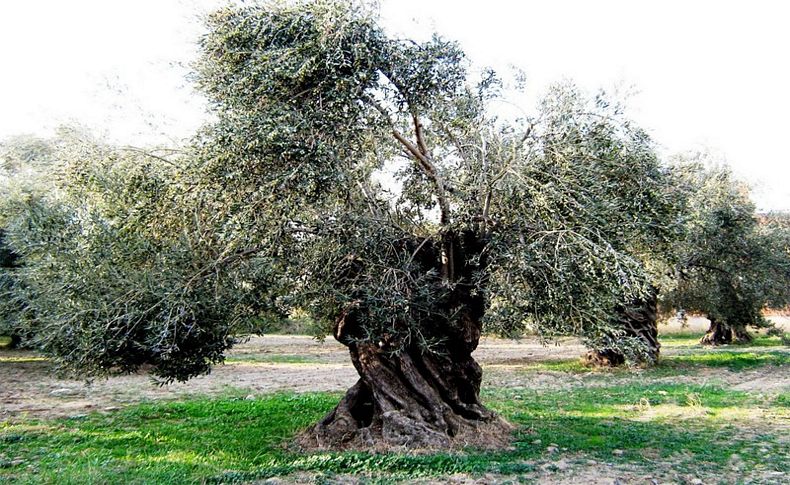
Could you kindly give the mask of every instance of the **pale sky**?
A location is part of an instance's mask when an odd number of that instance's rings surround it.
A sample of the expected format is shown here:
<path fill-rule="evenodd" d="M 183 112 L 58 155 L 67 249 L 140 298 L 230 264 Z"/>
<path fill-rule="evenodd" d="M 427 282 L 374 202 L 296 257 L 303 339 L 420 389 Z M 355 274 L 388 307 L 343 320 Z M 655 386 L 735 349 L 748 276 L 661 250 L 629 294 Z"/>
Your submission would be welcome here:
<path fill-rule="evenodd" d="M 784 148 L 790 129 L 787 118 L 790 113 L 790 2 L 762 0 L 741 1 L 673 0 L 654 1 L 600 0 L 505 1 L 381 0 L 383 23 L 395 33 L 420 39 L 433 31 L 460 42 L 474 64 L 506 70 L 512 64 L 526 71 L 529 92 L 536 98 L 553 82 L 570 78 L 588 90 L 621 88 L 636 93 L 629 102 L 630 115 L 651 132 L 665 154 L 707 148 L 722 155 L 739 174 L 755 185 L 755 198 L 762 209 L 790 210 L 790 151 Z M 189 136 L 204 118 L 204 104 L 185 79 L 201 27 L 197 14 L 220 0 L 0 0 L 0 137 L 21 133 L 45 134 L 60 122 L 76 121 L 103 131 L 118 142 L 143 144 L 152 141 L 173 141 Z"/>

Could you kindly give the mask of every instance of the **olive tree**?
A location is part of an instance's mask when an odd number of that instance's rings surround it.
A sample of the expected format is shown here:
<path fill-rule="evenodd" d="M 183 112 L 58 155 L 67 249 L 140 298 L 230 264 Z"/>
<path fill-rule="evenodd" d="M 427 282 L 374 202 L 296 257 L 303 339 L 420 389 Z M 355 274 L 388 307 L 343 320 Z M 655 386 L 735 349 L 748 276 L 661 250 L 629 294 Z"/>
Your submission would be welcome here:
<path fill-rule="evenodd" d="M 14 281 L 11 273 L 18 265 L 18 256 L 5 241 L 5 231 L 0 228 L 0 335 L 8 335 L 11 339 L 10 347 L 17 347 L 21 342 L 21 337 L 15 324 L 14 316 L 18 310 L 16 303 L 11 296 L 14 290 Z"/>
<path fill-rule="evenodd" d="M 679 180 L 687 194 L 687 219 L 684 237 L 679 240 L 674 250 L 678 257 L 675 287 L 666 294 L 667 305 L 702 313 L 710 320 L 710 328 L 700 343 L 713 345 L 750 342 L 752 338 L 746 327 L 764 328 L 772 326 L 761 314 L 766 307 L 784 307 L 790 299 L 790 231 L 777 220 L 767 219 L 761 224 L 757 215 L 746 184 L 736 178 L 727 166 L 712 164 L 708 154 L 695 154 L 678 164 Z"/>
<path fill-rule="evenodd" d="M 596 343 L 605 339 L 630 352 L 644 347 L 641 339 L 611 339 L 624 333 L 611 313 L 626 302 L 647 296 L 645 269 L 634 253 L 662 235 L 661 170 L 648 137 L 603 96 L 589 100 L 570 87 L 555 88 L 532 119 L 506 123 L 493 116 L 489 105 L 497 94 L 498 82 L 490 72 L 473 81 L 459 47 L 436 36 L 424 43 L 388 38 L 364 10 L 336 3 L 309 3 L 294 7 L 272 6 L 223 11 L 214 16 L 199 70 L 200 84 L 214 104 L 218 120 L 205 135 L 202 157 L 213 184 L 244 204 L 231 212 L 251 247 L 262 242 L 278 249 L 276 260 L 289 269 L 289 295 L 323 321 L 336 339 L 348 346 L 360 379 L 335 409 L 309 435 L 320 444 L 373 441 L 443 444 L 453 437 L 479 436 L 482 423 L 497 423 L 479 399 L 480 369 L 472 357 L 484 325 L 507 334 L 531 326 L 546 337 L 571 333 Z M 397 190 L 381 180 L 395 171 Z"/>
<path fill-rule="evenodd" d="M 61 143 L 56 153 L 58 162 L 44 188 L 2 197 L 7 241 L 21 263 L 9 274 L 14 284 L 8 301 L 15 304 L 8 313 L 21 333 L 31 337 L 31 344 L 56 358 L 61 369 L 87 375 L 137 371 L 141 365 L 153 365 L 158 376 L 183 379 L 209 371 L 209 363 L 221 360 L 222 353 L 234 341 L 230 331 L 244 331 L 234 315 L 256 316 L 257 301 L 266 301 L 252 289 L 258 268 L 248 269 L 255 261 L 246 261 L 232 271 L 217 272 L 214 267 L 234 260 L 206 239 L 212 238 L 197 206 L 184 204 L 190 192 L 178 174 L 183 159 L 178 151 L 123 148 L 82 136 Z M 236 279 L 243 267 L 245 280 Z"/>
<path fill-rule="evenodd" d="M 20 315 L 24 312 L 25 302 L 19 298 L 18 283 L 15 273 L 20 264 L 20 257 L 9 244 L 6 226 L 10 223 L 11 215 L 7 209 L 10 201 L 14 199 L 21 199 L 44 190 L 43 180 L 54 162 L 55 140 L 28 135 L 18 135 L 0 141 L 0 207 L 7 210 L 0 211 L 0 335 L 8 335 L 11 339 L 11 346 L 16 347 L 22 344 L 26 334 L 19 322 Z M 65 133 L 67 129 L 61 128 L 58 132 Z"/>
<path fill-rule="evenodd" d="M 436 35 L 421 43 L 387 36 L 367 6 L 344 2 L 267 3 L 223 9 L 210 16 L 195 79 L 211 103 L 214 119 L 183 153 L 167 156 L 94 147 L 71 158 L 61 199 L 36 202 L 44 215 L 33 224 L 15 224 L 11 241 L 22 255 L 39 335 L 39 345 L 66 368 L 97 374 L 134 371 L 144 364 L 165 381 L 188 379 L 218 363 L 249 315 L 300 307 L 347 348 L 360 378 L 332 412 L 301 436 L 303 446 L 392 446 L 449 447 L 455 443 L 499 445 L 508 440 L 508 426 L 480 401 L 481 369 L 472 356 L 484 328 L 510 335 L 531 327 L 546 338 L 570 334 L 581 336 L 594 348 L 605 344 L 629 355 L 648 351 L 642 339 L 628 337 L 613 312 L 650 294 L 646 267 L 638 252 L 664 237 L 660 168 L 648 136 L 602 95 L 589 99 L 568 85 L 554 88 L 535 117 L 515 120 L 499 119 L 491 106 L 500 94 L 500 80 L 490 71 L 473 76 L 459 46 Z"/>

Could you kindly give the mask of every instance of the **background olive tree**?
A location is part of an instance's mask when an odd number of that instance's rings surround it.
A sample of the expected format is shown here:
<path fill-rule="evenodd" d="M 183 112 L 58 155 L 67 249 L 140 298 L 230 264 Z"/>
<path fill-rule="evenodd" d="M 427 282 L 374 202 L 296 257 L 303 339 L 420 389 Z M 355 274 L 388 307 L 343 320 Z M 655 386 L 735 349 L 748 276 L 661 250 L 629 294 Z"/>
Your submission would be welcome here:
<path fill-rule="evenodd" d="M 54 153 L 56 149 L 56 139 L 64 137 L 69 130 L 61 128 L 58 136 L 52 139 L 46 139 L 29 135 L 19 135 L 0 141 L 0 208 L 5 209 L 0 211 L 0 336 L 10 337 L 12 347 L 20 346 L 28 335 L 21 324 L 21 316 L 24 312 L 26 302 L 20 298 L 21 294 L 18 290 L 18 283 L 15 273 L 20 264 L 19 254 L 13 250 L 8 240 L 7 227 L 13 219 L 13 215 L 9 208 L 12 200 L 23 200 L 46 190 L 48 176 L 54 164 Z"/>
<path fill-rule="evenodd" d="M 673 250 L 677 256 L 676 278 L 674 287 L 665 295 L 666 305 L 704 314 L 712 322 L 708 331 L 700 343 L 713 345 L 750 342 L 752 338 L 746 327 L 765 328 L 773 326 L 762 314 L 768 307 L 781 308 L 790 303 L 790 232 L 780 219 L 766 218 L 761 222 L 750 198 L 748 185 L 736 178 L 727 166 L 713 163 L 710 155 L 702 153 L 689 156 L 679 160 L 676 169 L 678 183 L 686 194 L 686 226 L 683 238 L 679 239 Z"/>

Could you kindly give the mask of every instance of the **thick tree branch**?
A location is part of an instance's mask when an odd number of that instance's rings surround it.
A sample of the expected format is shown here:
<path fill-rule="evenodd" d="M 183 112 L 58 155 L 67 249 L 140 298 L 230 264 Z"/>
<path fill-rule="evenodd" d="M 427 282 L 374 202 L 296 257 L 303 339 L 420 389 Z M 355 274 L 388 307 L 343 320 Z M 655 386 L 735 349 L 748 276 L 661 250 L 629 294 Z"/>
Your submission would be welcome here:
<path fill-rule="evenodd" d="M 450 206 L 447 197 L 447 188 L 441 175 L 432 161 L 424 137 L 422 124 L 416 114 L 412 113 L 412 121 L 414 125 L 416 144 L 412 142 L 395 129 L 392 119 L 387 110 L 374 98 L 368 97 L 370 103 L 387 121 L 392 128 L 392 133 L 395 138 L 415 160 L 419 166 L 432 182 L 435 188 L 440 210 L 440 225 L 446 227 L 450 222 Z M 454 280 L 454 273 L 453 234 L 444 231 L 441 254 L 442 272 L 442 279 L 446 284 Z"/>
<path fill-rule="evenodd" d="M 441 176 L 430 158 L 429 151 L 425 142 L 422 124 L 416 114 L 412 113 L 412 120 L 414 125 L 416 140 L 416 145 L 404 137 L 396 128 L 389 111 L 377 100 L 372 96 L 368 95 L 365 100 L 377 111 L 383 116 L 386 121 L 392 128 L 393 135 L 414 158 L 425 173 L 433 182 L 437 192 L 436 195 L 439 202 L 441 214 L 440 221 L 442 225 L 447 225 L 450 221 L 450 216 L 449 203 L 446 196 L 448 189 Z M 388 76 L 387 77 L 398 89 L 399 87 Z"/>
<path fill-rule="evenodd" d="M 422 138 L 420 124 L 415 116 L 415 130 L 417 134 L 418 142 L 417 147 L 394 129 L 393 134 L 396 138 L 416 160 L 418 164 L 433 182 L 436 188 L 436 194 L 440 208 L 440 224 L 443 226 L 448 226 L 450 221 L 450 209 L 446 194 L 445 185 L 439 173 L 427 154 L 427 149 Z M 445 233 L 443 236 L 441 255 L 442 271 L 442 278 L 445 283 L 453 282 L 454 276 L 453 234 Z M 419 145 L 423 145 L 421 149 Z"/>
<path fill-rule="evenodd" d="M 446 189 L 442 178 L 428 156 L 423 153 L 420 148 L 410 141 L 397 131 L 393 129 L 393 135 L 406 149 L 414 158 L 426 174 L 431 180 L 436 188 L 436 194 L 440 207 L 441 214 L 440 217 L 440 224 L 445 225 L 450 223 L 449 213 L 450 215 L 449 203 L 446 196 Z"/>
<path fill-rule="evenodd" d="M 422 128 L 422 124 L 419 119 L 415 114 L 412 114 L 412 118 L 414 125 L 415 129 L 415 133 L 417 141 L 417 145 L 421 152 L 425 157 L 429 156 L 427 147 L 425 143 Z"/>

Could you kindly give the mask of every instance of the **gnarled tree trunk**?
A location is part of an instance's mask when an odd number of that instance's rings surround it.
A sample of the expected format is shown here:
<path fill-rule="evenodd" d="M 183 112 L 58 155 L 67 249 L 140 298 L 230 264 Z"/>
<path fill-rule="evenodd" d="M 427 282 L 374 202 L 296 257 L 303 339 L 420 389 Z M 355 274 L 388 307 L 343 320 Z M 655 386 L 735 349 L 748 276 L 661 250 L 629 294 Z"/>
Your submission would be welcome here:
<path fill-rule="evenodd" d="M 732 339 L 733 343 L 738 344 L 748 344 L 753 341 L 753 337 L 747 330 L 745 326 L 733 326 L 731 329 L 732 335 Z"/>
<path fill-rule="evenodd" d="M 14 349 L 18 348 L 21 346 L 22 340 L 20 336 L 16 335 L 11 335 L 10 338 L 9 348 Z"/>
<path fill-rule="evenodd" d="M 504 446 L 509 440 L 509 426 L 479 402 L 479 394 L 482 371 L 468 351 L 460 350 L 452 356 L 424 353 L 414 348 L 396 355 L 389 354 L 386 346 L 372 343 L 349 344 L 353 362 L 361 378 L 346 394 L 337 407 L 326 416 L 303 436 L 303 445 L 325 448 L 384 448 L 402 446 L 413 448 L 441 449 L 457 446 Z"/>
<path fill-rule="evenodd" d="M 617 317 L 619 323 L 625 331 L 623 337 L 637 338 L 643 343 L 646 351 L 642 356 L 642 363 L 652 364 L 658 361 L 660 350 L 660 345 L 658 341 L 657 320 L 657 293 L 653 291 L 646 298 L 636 301 L 631 305 L 619 309 Z M 594 349 L 589 351 L 584 358 L 589 365 L 600 366 L 618 366 L 624 364 L 627 360 L 625 355 L 617 349 L 606 348 L 604 349 Z"/>
<path fill-rule="evenodd" d="M 705 345 L 723 345 L 732 343 L 732 336 L 733 338 L 732 330 L 729 325 L 714 318 L 715 317 L 707 316 L 710 321 L 710 326 L 706 334 L 700 339 L 700 344 Z"/>
<path fill-rule="evenodd" d="M 457 281 L 445 302 L 436 303 L 453 310 L 454 317 L 450 326 L 447 322 L 428 322 L 419 330 L 438 344 L 438 348 L 427 350 L 414 343 L 406 345 L 396 337 L 385 337 L 376 342 L 366 339 L 356 317 L 359 307 L 345 310 L 335 322 L 334 337 L 348 347 L 353 363 L 361 378 L 347 393 L 335 409 L 300 436 L 299 444 L 304 448 L 360 448 L 384 450 L 396 447 L 407 447 L 411 449 L 443 449 L 467 446 L 490 448 L 506 446 L 510 439 L 511 426 L 482 404 L 479 395 L 483 370 L 470 354 L 477 348 L 481 333 L 481 319 L 485 310 L 484 296 L 470 293 L 471 286 L 463 284 L 472 269 L 465 267 L 463 253 L 468 248 L 457 244 L 451 253 L 456 260 L 454 270 Z"/>

